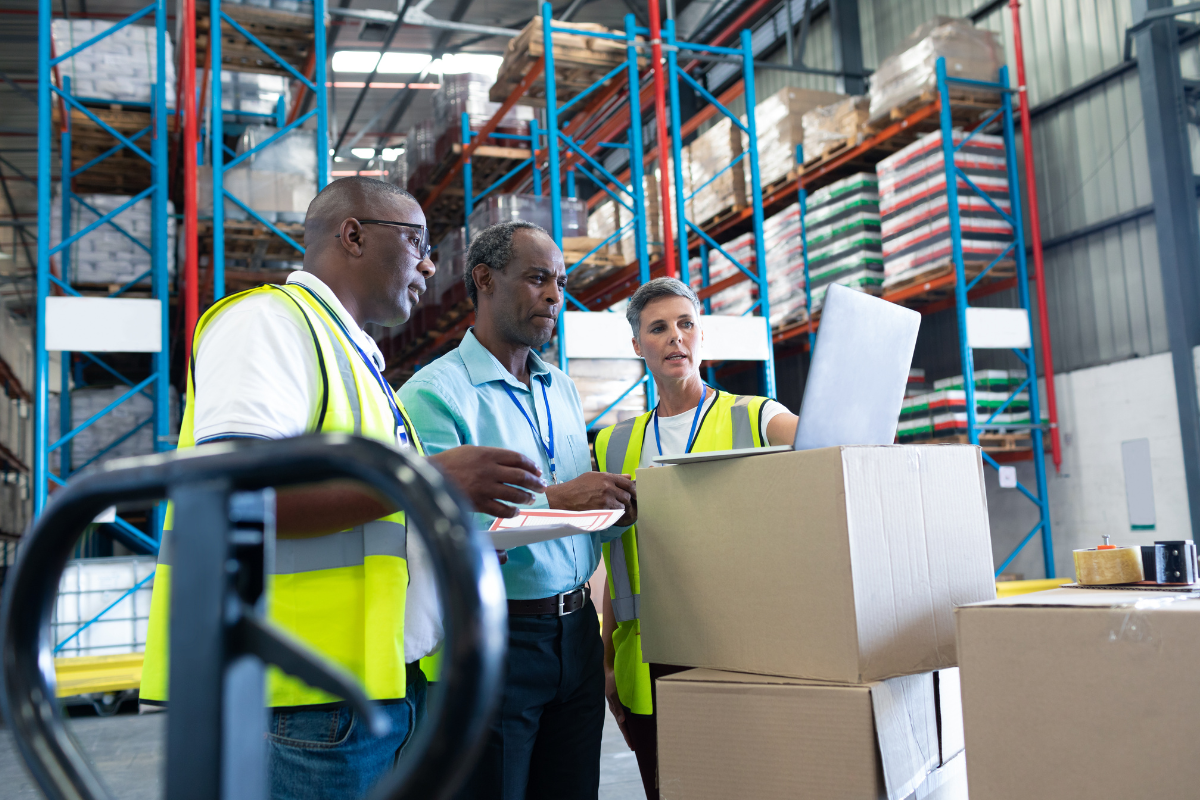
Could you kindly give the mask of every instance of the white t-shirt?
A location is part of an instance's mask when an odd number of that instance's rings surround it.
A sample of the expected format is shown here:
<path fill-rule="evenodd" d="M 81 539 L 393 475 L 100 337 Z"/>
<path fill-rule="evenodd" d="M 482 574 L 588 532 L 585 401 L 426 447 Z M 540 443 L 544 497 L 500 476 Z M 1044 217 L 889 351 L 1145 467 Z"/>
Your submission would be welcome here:
<path fill-rule="evenodd" d="M 659 456 L 659 442 L 661 442 L 661 455 L 679 455 L 686 452 L 689 434 L 696 412 L 694 407 L 683 413 L 667 417 L 658 417 L 658 433 L 660 440 L 656 438 L 653 417 L 647 425 L 639 465 L 642 468 L 654 466 L 653 458 Z M 776 416 L 787 411 L 786 407 L 774 400 L 767 400 L 762 409 L 760 416 L 760 433 L 763 443 L 767 442 L 766 430 L 769 422 Z M 710 388 L 701 413 L 701 419 L 716 399 L 716 393 Z"/>
<path fill-rule="evenodd" d="M 225 311 L 204 331 L 195 360 L 194 432 L 197 443 L 225 437 L 288 438 L 305 434 L 320 390 L 318 362 L 308 326 L 295 318 L 277 298 L 264 293 L 240 301 Z M 408 585 L 405 621 L 405 661 L 411 663 L 437 650 L 443 637 L 440 605 L 426 547 L 418 534 L 407 536 Z M 359 327 L 330 288 L 314 275 L 299 270 L 289 275 L 288 283 L 300 284 L 312 290 L 333 310 L 362 351 L 382 370 L 385 362 L 373 338 Z M 398 439 L 397 447 L 409 446 Z"/>

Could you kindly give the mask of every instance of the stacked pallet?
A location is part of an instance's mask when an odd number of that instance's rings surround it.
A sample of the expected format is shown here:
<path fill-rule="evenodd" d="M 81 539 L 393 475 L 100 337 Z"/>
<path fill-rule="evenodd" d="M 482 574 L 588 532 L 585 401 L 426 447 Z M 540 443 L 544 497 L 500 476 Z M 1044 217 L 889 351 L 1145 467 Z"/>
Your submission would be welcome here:
<path fill-rule="evenodd" d="M 1003 60 L 1002 49 L 994 32 L 977 28 L 968 20 L 937 16 L 923 24 L 910 34 L 892 54 L 885 58 L 873 75 L 870 84 L 870 121 L 903 118 L 913 106 L 933 101 L 937 85 L 936 65 L 939 58 L 945 58 L 947 73 L 952 77 L 991 82 L 998 81 L 998 69 Z M 993 104 L 993 97 L 986 101 Z"/>
<path fill-rule="evenodd" d="M 561 102 L 573 98 L 627 59 L 627 48 L 624 42 L 555 31 L 552 35 L 557 99 Z M 495 83 L 490 90 L 490 100 L 501 103 L 510 96 L 529 71 L 545 54 L 542 18 L 536 15 L 517 37 L 510 39 Z M 517 101 L 522 104 L 540 107 L 546 106 L 545 80 L 542 74 Z M 620 33 L 593 23 L 576 23 L 555 21 L 553 26 L 573 29 L 581 32 Z M 639 58 L 639 66 L 646 63 L 646 58 Z M 643 43 L 643 37 L 637 37 L 636 42 Z M 623 75 L 612 80 L 624 81 Z"/>
<path fill-rule="evenodd" d="M 135 394 L 82 430 L 64 448 L 70 448 L 72 469 L 77 470 L 90 463 L 102 463 L 115 458 L 155 453 L 153 424 L 149 421 L 153 413 L 153 401 L 145 393 Z M 106 387 L 80 387 L 70 392 L 70 414 L 72 429 L 95 416 L 126 393 L 129 387 L 122 385 Z M 169 430 L 178 430 L 179 421 L 177 416 L 178 404 L 176 390 L 171 386 L 169 404 L 171 415 Z M 55 430 L 59 416 L 59 394 L 50 394 L 48 418 L 56 423 L 50 429 Z M 60 466 L 60 448 L 50 454 L 50 468 L 57 473 Z"/>
<path fill-rule="evenodd" d="M 152 88 L 157 79 L 157 44 L 155 28 L 151 25 L 133 24 L 118 27 L 117 23 L 88 19 L 54 19 L 51 28 L 52 41 L 56 54 L 63 54 L 95 37 L 113 31 L 101 40 L 60 63 L 56 70 L 61 77 L 69 77 L 72 96 L 94 100 L 146 103 L 152 102 Z M 168 36 L 165 42 L 166 99 L 168 107 L 173 107 L 175 100 L 175 72 L 172 42 Z"/>
<path fill-rule="evenodd" d="M 434 114 L 433 119 L 434 143 L 432 157 L 434 163 L 444 161 L 462 141 L 462 114 L 467 113 L 470 129 L 480 131 L 500 109 L 501 103 L 489 101 L 489 91 L 494 82 L 491 76 L 475 73 L 444 75 L 440 88 L 433 93 Z M 511 109 L 500 121 L 496 129 L 496 133 L 528 136 L 534 109 L 524 106 L 518 106 Z M 493 140 L 497 145 L 528 149 L 528 141 L 497 138 Z"/>
<path fill-rule="evenodd" d="M 221 3 L 221 10 L 303 75 L 306 70 L 314 36 L 312 3 L 293 0 L 256 0 L 242 3 L 232 3 L 225 0 Z M 221 69 L 290 76 L 289 72 L 226 22 L 221 26 Z M 196 53 L 208 52 L 211 18 L 208 3 L 203 0 L 196 3 Z"/>
<path fill-rule="evenodd" d="M 770 323 L 773 328 L 786 324 L 806 321 L 807 315 L 803 253 L 803 243 L 801 239 L 800 209 L 798 204 L 793 204 L 764 222 L 763 234 L 766 257 Z"/>
<path fill-rule="evenodd" d="M 811 165 L 848 147 L 853 147 L 862 141 L 863 133 L 862 126 L 867 120 L 868 99 L 864 96 L 851 96 L 834 103 L 813 109 L 804 114 L 802 122 L 803 134 L 803 153 L 806 165 Z"/>
<path fill-rule="evenodd" d="M 953 263 L 945 162 L 941 134 L 940 130 L 928 134 L 878 163 L 886 287 L 891 287 L 925 279 Z M 1014 238 L 1011 226 L 989 202 L 974 192 L 961 174 L 956 181 L 964 261 L 975 263 L 981 268 L 1005 251 Z M 1004 141 L 1001 137 L 982 134 L 969 135 L 957 130 L 952 135 L 954 146 L 961 146 L 954 155 L 954 164 L 1005 213 L 1010 213 Z"/>
<path fill-rule="evenodd" d="M 467 223 L 470 237 L 473 238 L 486 228 L 504 222 L 525 221 L 538 225 L 547 231 L 552 230 L 552 204 L 550 195 L 516 194 L 491 194 L 484 198 L 472 212 Z M 561 198 L 559 205 L 563 238 L 587 236 L 587 210 L 585 201 Z"/>
<path fill-rule="evenodd" d="M 467 248 L 466 227 L 451 228 L 438 242 L 433 255 L 436 262 L 437 271 L 432 279 L 427 282 L 426 293 L 421 302 L 424 306 L 440 305 L 457 284 L 461 284 L 464 279 Z"/>
<path fill-rule="evenodd" d="M 78 192 L 137 194 L 151 186 L 153 175 L 151 162 L 129 149 L 122 148 L 75 177 L 73 189 Z M 71 139 L 71 165 L 73 170 L 77 170 L 112 149 L 119 142 L 111 134 L 78 109 L 69 109 Z M 149 132 L 135 139 L 153 124 L 150 110 L 117 105 L 107 108 L 90 108 L 91 113 L 130 140 L 149 156 L 151 150 L 151 136 Z M 55 130 L 59 129 L 61 122 L 60 104 L 54 103 L 51 107 Z"/>
<path fill-rule="evenodd" d="M 881 294 L 883 282 L 882 240 L 880 230 L 880 202 L 877 177 L 871 173 L 858 173 L 826 186 L 809 196 L 805 217 L 808 253 L 809 276 L 812 286 L 812 308 L 814 312 L 820 308 L 829 286 L 835 283 L 872 294 Z"/>
<path fill-rule="evenodd" d="M 963 375 L 957 375 L 933 382 L 933 390 L 914 394 L 903 401 L 897 437 L 900 443 L 967 436 L 969 432 L 966 394 Z M 1028 390 L 1012 395 L 1024 382 L 1027 376 L 1026 371 L 1019 370 L 976 370 L 974 380 L 977 423 L 989 421 L 995 424 L 1028 424 L 1031 420 Z"/>

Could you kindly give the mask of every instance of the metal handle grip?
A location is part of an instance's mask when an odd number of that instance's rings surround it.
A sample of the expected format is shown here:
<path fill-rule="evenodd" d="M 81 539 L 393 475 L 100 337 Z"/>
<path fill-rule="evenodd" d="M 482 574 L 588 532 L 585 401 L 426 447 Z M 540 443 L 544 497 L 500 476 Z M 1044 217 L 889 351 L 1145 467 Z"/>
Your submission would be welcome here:
<path fill-rule="evenodd" d="M 277 441 L 224 442 L 166 454 L 113 461 L 75 479 L 57 493 L 24 541 L 16 566 L 9 574 L 0 611 L 0 668 L 2 709 L 37 783 L 51 799 L 100 800 L 110 796 L 62 723 L 55 700 L 51 626 L 52 612 L 62 572 L 81 532 L 103 510 L 115 504 L 162 501 L 174 485 L 224 479 L 236 490 L 247 491 L 341 479 L 359 481 L 405 511 L 410 524 L 425 536 L 443 604 L 446 641 L 442 690 L 431 708 L 428 726 L 410 746 L 399 769 L 380 782 L 371 796 L 377 800 L 409 800 L 450 797 L 474 762 L 500 695 L 507 637 L 505 591 L 493 547 L 471 524 L 468 506 L 431 465 L 379 443 L 346 435 L 324 434 Z"/>

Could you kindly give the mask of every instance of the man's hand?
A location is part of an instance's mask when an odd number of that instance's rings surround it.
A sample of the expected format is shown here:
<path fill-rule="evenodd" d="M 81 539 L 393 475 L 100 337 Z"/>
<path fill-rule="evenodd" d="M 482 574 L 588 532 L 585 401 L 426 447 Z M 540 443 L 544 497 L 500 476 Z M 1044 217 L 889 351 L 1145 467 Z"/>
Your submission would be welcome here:
<path fill-rule="evenodd" d="M 545 491 L 550 508 L 566 510 L 624 509 L 626 514 L 614 524 L 620 526 L 632 525 L 636 520 L 636 490 L 633 480 L 623 475 L 591 471 L 565 483 L 546 486 Z"/>
<path fill-rule="evenodd" d="M 516 515 L 517 509 L 508 504 L 526 504 L 532 502 L 534 493 L 545 493 L 545 484 L 541 479 L 541 469 L 525 456 L 507 449 L 464 445 L 430 456 L 428 460 L 437 466 L 471 502 L 476 511 L 492 516 L 508 518 Z"/>
<path fill-rule="evenodd" d="M 605 693 L 610 711 L 618 725 L 628 747 L 633 751 L 634 747 L 625 728 L 625 719 L 624 710 L 619 698 L 614 670 L 605 666 Z"/>

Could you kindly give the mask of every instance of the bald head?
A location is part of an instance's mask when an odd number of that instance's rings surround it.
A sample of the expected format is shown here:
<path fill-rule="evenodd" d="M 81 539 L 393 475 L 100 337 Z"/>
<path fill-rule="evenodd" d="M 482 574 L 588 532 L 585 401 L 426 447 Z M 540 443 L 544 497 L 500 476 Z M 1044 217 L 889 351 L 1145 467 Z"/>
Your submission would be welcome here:
<path fill-rule="evenodd" d="M 425 237 L 422 230 L 426 222 L 423 211 L 413 197 L 399 188 L 377 180 L 355 176 L 335 180 L 322 190 L 310 204 L 305 221 L 304 268 L 331 288 L 360 326 L 368 322 L 391 326 L 407 320 L 436 269 L 424 251 Z M 375 220 L 401 224 L 382 225 Z"/>
<path fill-rule="evenodd" d="M 396 219 L 395 210 L 398 206 L 417 207 L 418 203 L 412 195 L 396 186 L 376 179 L 358 176 L 352 176 L 334 180 L 321 190 L 309 205 L 304 222 L 306 244 L 327 244 L 338 232 L 343 221 L 348 218 L 367 219 Z"/>

